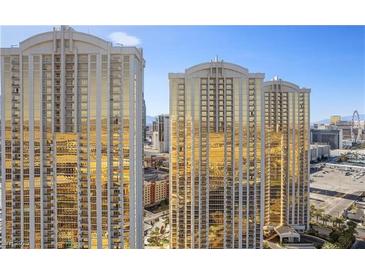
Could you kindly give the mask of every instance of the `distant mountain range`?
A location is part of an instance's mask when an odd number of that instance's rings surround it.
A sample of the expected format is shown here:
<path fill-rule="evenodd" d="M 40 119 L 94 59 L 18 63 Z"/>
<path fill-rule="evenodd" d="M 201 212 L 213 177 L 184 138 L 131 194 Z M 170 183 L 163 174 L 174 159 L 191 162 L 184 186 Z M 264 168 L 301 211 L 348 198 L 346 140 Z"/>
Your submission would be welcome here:
<path fill-rule="evenodd" d="M 347 115 L 349 116 L 341 116 L 341 120 L 344 121 L 351 121 L 352 119 L 352 115 Z M 315 123 L 324 124 L 328 124 L 330 123 L 330 119 L 326 119 L 322 120 L 314 122 Z M 359 114 L 360 120 L 365 120 L 365 114 Z"/>
<path fill-rule="evenodd" d="M 146 118 L 146 123 L 147 125 L 151 125 L 156 118 L 156 116 L 151 116 L 147 115 Z M 352 119 L 352 115 L 347 115 L 349 116 L 341 116 L 341 119 L 344 121 L 351 121 Z M 323 120 L 322 120 L 314 122 L 312 123 L 328 124 L 330 121 L 330 119 L 325 119 Z M 360 118 L 360 120 L 365 120 L 365 114 L 359 114 Z"/>

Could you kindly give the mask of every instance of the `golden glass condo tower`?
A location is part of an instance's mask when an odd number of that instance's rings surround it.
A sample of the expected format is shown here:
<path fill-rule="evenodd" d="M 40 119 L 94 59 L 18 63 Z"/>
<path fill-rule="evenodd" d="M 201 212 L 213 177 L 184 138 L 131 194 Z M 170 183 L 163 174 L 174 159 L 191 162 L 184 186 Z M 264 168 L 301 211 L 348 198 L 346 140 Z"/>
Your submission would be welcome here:
<path fill-rule="evenodd" d="M 75 31 L 67 26 L 57 30 L 36 35 L 20 43 L 18 48 L 1 48 L 1 91 L 2 97 L 1 114 L 2 120 L 1 129 L 2 219 L 2 247 L 27 248 L 143 248 L 143 212 L 142 189 L 143 180 L 142 157 L 142 114 L 144 61 L 141 49 L 133 47 L 116 47 L 97 37 Z"/>
<path fill-rule="evenodd" d="M 262 90 L 264 73 L 250 73 L 240 66 L 217 60 L 191 67 L 183 73 L 169 73 L 170 87 L 170 214 L 171 231 L 170 244 L 172 248 L 262 248 L 264 212 L 264 131 L 263 107 L 264 101 Z"/>
<path fill-rule="evenodd" d="M 300 88 L 297 85 L 278 79 L 264 83 L 263 87 L 264 93 L 265 115 L 265 215 L 265 226 L 275 227 L 289 225 L 300 231 L 307 229 L 309 222 L 309 152 L 309 101 L 310 89 Z"/>

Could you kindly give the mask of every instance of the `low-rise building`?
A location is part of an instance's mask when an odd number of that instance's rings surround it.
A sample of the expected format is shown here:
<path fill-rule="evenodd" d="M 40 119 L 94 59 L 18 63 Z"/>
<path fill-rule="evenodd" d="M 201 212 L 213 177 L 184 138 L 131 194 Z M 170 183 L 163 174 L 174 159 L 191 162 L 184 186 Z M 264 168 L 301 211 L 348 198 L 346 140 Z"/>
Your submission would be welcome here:
<path fill-rule="evenodd" d="M 144 207 L 149 207 L 157 204 L 165 200 L 168 200 L 169 194 L 169 183 L 168 176 L 164 176 L 164 177 L 149 181 L 144 181 Z"/>
<path fill-rule="evenodd" d="M 352 128 L 352 122 L 350 121 L 338 121 L 336 124 L 336 128 L 342 130 L 342 136 L 344 140 L 351 140 L 352 136 L 351 134 Z"/>
<path fill-rule="evenodd" d="M 310 161 L 312 162 L 316 162 L 329 157 L 330 155 L 330 145 L 315 144 L 311 144 L 313 145 L 310 145 Z"/>
<path fill-rule="evenodd" d="M 323 144 L 329 144 L 331 149 L 341 149 L 342 147 L 342 138 L 343 140 L 342 134 L 342 130 L 340 129 L 334 128 L 318 129 L 312 128 L 310 132 L 311 142 L 312 144 L 316 143 Z"/>

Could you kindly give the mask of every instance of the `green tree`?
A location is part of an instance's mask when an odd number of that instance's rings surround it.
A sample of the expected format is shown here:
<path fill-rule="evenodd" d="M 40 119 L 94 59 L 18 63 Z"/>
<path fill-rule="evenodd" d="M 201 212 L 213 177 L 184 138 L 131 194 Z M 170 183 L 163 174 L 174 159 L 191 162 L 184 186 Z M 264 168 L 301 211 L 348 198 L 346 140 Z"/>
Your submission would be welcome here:
<path fill-rule="evenodd" d="M 266 241 L 264 241 L 263 244 L 263 248 L 266 249 L 271 249 L 268 242 Z"/>
<path fill-rule="evenodd" d="M 351 221 L 347 222 L 346 226 L 344 223 L 344 219 L 339 218 L 335 220 L 340 224 L 330 233 L 330 238 L 333 244 L 343 249 L 350 248 L 352 244 L 355 240 L 357 232 L 356 230 L 357 224 Z"/>
<path fill-rule="evenodd" d="M 336 217 L 334 221 L 334 226 L 338 228 L 338 229 L 342 229 L 345 222 L 344 218 L 342 216 L 340 217 Z"/>
<path fill-rule="evenodd" d="M 322 249 L 339 249 L 340 247 L 336 244 L 328 242 L 326 242 L 322 247 Z"/>
<path fill-rule="evenodd" d="M 332 231 L 329 236 L 330 236 L 330 238 L 333 243 L 337 242 L 339 238 L 342 234 L 343 232 L 337 229 L 336 229 Z"/>
<path fill-rule="evenodd" d="M 322 219 L 323 225 L 327 225 L 328 223 L 331 219 L 332 218 L 331 215 L 327 214 L 326 214 L 322 216 Z"/>
<path fill-rule="evenodd" d="M 313 205 L 311 205 L 310 208 L 310 217 L 312 221 L 316 216 L 317 210 L 315 206 Z"/>
<path fill-rule="evenodd" d="M 319 223 L 319 219 L 322 219 L 323 217 L 324 210 L 322 209 L 318 209 L 315 211 L 316 223 Z"/>
<path fill-rule="evenodd" d="M 153 230 L 151 232 L 148 239 L 147 238 L 148 246 L 158 247 L 162 247 L 169 242 L 167 232 L 166 234 L 166 229 L 164 225 L 163 225 L 159 228 L 157 227 Z"/>

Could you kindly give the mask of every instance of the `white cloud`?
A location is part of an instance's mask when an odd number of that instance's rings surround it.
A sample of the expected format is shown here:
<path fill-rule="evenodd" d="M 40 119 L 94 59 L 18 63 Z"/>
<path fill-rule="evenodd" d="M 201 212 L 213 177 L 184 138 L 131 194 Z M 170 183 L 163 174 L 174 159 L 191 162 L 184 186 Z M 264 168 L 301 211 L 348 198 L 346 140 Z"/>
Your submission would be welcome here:
<path fill-rule="evenodd" d="M 122 46 L 136 46 L 140 44 L 141 42 L 139 38 L 128 34 L 124 32 L 113 32 L 108 36 L 114 44 L 118 44 L 117 43 L 124 45 Z"/>

